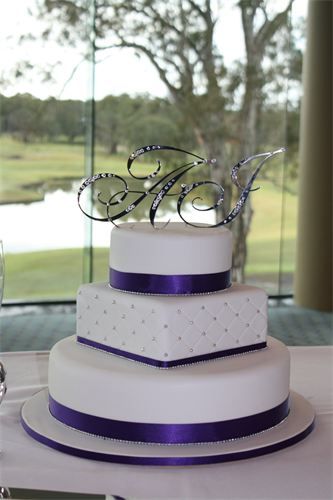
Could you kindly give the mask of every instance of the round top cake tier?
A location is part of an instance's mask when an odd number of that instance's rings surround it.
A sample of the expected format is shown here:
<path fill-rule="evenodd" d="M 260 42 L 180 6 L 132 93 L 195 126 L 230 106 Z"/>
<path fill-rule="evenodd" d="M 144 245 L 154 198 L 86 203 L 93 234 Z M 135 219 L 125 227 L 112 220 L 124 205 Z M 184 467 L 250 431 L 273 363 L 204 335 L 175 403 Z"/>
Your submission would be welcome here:
<path fill-rule="evenodd" d="M 230 273 L 232 258 L 232 233 L 224 227 L 220 228 L 193 227 L 180 222 L 171 222 L 161 229 L 155 228 L 148 222 L 139 222 L 135 223 L 124 223 L 112 229 L 111 236 L 110 265 L 110 285 L 121 290 L 141 293 L 166 294 L 182 294 L 207 293 L 217 291 L 230 286 Z M 129 286 L 125 283 L 128 279 L 133 283 Z M 145 283 L 147 276 L 150 283 Z M 156 283 L 151 283 L 153 276 Z"/>

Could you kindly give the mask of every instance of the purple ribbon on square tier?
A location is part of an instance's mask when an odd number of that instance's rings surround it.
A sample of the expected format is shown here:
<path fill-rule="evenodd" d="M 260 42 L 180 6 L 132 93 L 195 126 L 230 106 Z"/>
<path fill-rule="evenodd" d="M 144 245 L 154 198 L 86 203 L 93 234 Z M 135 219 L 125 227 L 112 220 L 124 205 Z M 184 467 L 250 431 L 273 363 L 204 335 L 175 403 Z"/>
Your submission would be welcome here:
<path fill-rule="evenodd" d="M 166 275 L 139 273 L 123 272 L 110 268 L 109 283 L 112 288 L 128 292 L 136 293 L 160 295 L 189 295 L 211 293 L 223 290 L 231 286 L 231 270 L 216 273 L 185 275 Z"/>
<path fill-rule="evenodd" d="M 84 345 L 118 356 L 138 362 L 161 369 L 166 369 L 193 364 L 236 355 L 257 351 L 267 347 L 266 341 L 258 343 L 232 348 L 184 358 L 176 359 L 168 361 L 151 358 L 144 356 L 108 345 L 83 337 L 77 336 L 77 342 Z"/>
<path fill-rule="evenodd" d="M 65 406 L 58 402 L 49 395 L 49 409 L 52 416 L 59 421 L 77 430 L 105 438 L 131 442 L 167 444 L 182 444 L 209 443 L 241 438 L 261 432 L 273 427 L 281 422 L 289 415 L 289 397 L 277 406 L 263 412 L 252 415 L 234 419 L 207 423 L 171 424 L 132 422 L 109 419 L 83 413 Z"/>

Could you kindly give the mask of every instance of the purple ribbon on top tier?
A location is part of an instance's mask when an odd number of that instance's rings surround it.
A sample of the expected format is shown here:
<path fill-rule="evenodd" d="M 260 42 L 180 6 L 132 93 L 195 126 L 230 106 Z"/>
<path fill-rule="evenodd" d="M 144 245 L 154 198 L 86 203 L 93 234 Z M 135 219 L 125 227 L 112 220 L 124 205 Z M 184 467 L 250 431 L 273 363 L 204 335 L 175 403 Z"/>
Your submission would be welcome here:
<path fill-rule="evenodd" d="M 123 272 L 110 268 L 109 282 L 112 288 L 118 289 L 128 292 L 148 294 L 165 295 L 189 295 L 207 293 L 211 293 L 223 290 L 231 286 L 231 271 L 229 270 L 223 272 L 206 274 L 182 275 L 166 275 Z"/>

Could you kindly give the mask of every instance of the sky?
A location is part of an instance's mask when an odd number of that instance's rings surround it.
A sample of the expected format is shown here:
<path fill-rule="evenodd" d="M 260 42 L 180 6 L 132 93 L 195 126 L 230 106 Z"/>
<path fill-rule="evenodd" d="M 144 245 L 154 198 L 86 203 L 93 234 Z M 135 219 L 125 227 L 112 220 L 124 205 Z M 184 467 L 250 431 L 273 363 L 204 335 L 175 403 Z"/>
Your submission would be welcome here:
<path fill-rule="evenodd" d="M 17 61 L 28 59 L 34 68 L 41 67 L 49 69 L 54 61 L 61 61 L 52 72 L 54 83 L 44 82 L 42 75 L 35 71 L 28 72 L 26 78 L 12 81 L 10 85 L 0 86 L 0 92 L 7 96 L 27 92 L 40 98 L 44 99 L 51 96 L 64 99 L 80 99 L 85 100 L 91 96 L 91 69 L 87 63 L 80 64 L 72 79 L 64 88 L 64 83 L 69 79 L 73 69 L 81 59 L 78 49 L 60 47 L 54 43 L 45 43 L 27 42 L 21 45 L 17 43 L 18 37 L 23 34 L 38 32 L 38 21 L 28 14 L 29 9 L 33 10 L 37 0 L 10 0 L 2 3 L 2 14 L 0 18 L 0 43 L 1 57 L 0 78 L 5 77 L 13 68 Z M 95 81 L 95 99 L 101 99 L 108 94 L 118 95 L 122 93 L 127 93 L 131 95 L 147 93 L 153 96 L 165 96 L 167 92 L 156 71 L 148 60 L 143 57 L 139 59 L 130 49 L 118 50 L 114 49 L 104 61 L 96 66 Z M 244 53 L 244 45 L 239 13 L 234 0 L 225 0 L 222 4 L 222 11 L 221 20 L 228 19 L 228 23 L 217 25 L 218 45 L 224 57 L 224 61 L 228 65 L 242 57 Z M 307 0 L 295 0 L 294 11 L 295 16 L 306 16 Z M 270 0 L 275 8 L 280 4 L 282 9 L 287 0 Z"/>

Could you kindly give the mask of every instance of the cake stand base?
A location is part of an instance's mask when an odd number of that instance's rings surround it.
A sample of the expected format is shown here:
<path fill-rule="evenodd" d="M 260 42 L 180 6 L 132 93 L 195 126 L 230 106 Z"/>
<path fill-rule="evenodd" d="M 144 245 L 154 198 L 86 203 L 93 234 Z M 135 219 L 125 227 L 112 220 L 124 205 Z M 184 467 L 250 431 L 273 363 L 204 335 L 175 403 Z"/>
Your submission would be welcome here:
<path fill-rule="evenodd" d="M 313 408 L 305 398 L 292 391 L 290 395 L 290 412 L 287 418 L 278 425 L 264 432 L 244 438 L 216 443 L 188 445 L 165 445 L 130 443 L 100 438 L 77 431 L 62 424 L 52 417 L 48 409 L 48 389 L 43 389 L 25 402 L 22 408 L 21 417 L 22 424 L 27 433 L 37 441 L 54 449 L 78 457 L 108 462 L 128 464 L 156 466 L 176 466 L 210 464 L 246 459 L 274 452 L 295 444 L 305 438 L 313 429 L 315 416 Z"/>

